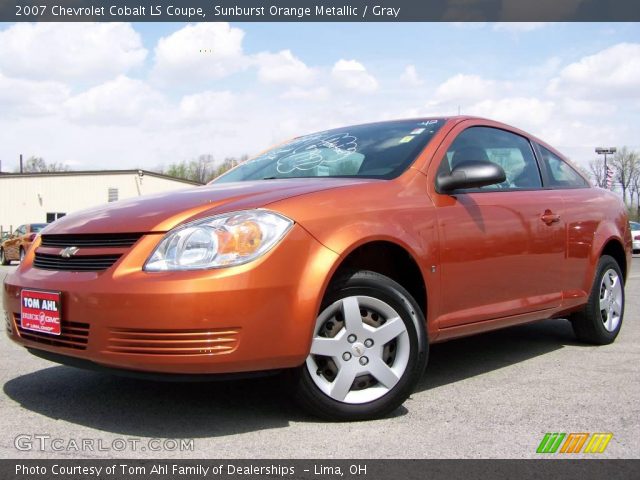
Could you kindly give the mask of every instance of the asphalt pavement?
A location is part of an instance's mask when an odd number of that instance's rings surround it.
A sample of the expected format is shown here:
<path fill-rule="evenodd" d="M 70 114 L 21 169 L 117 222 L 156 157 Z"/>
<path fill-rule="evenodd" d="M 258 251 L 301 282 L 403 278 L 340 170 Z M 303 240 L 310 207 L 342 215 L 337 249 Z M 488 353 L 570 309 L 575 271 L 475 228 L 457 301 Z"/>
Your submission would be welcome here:
<path fill-rule="evenodd" d="M 61 366 L 36 358 L 3 335 L 0 344 L 2 395 L 0 399 L 0 457 L 5 458 L 349 458 L 535 458 L 538 445 L 546 432 L 609 432 L 614 435 L 601 458 L 640 458 L 640 258 L 635 258 L 626 289 L 626 312 L 621 333 L 614 344 L 598 348 L 577 343 L 567 320 L 545 321 L 432 346 L 429 366 L 415 394 L 388 419 L 356 423 L 324 423 L 306 415 L 291 402 L 279 378 L 210 383 L 160 383 L 116 377 Z M 0 267 L 0 280 L 15 267 Z"/>

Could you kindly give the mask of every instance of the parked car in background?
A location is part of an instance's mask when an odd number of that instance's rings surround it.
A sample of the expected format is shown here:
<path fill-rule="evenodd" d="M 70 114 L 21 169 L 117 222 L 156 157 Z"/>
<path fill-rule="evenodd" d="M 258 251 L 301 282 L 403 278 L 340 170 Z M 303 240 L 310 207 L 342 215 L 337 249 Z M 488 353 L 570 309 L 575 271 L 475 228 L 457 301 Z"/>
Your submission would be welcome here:
<path fill-rule="evenodd" d="M 279 145 L 242 164 L 203 187 L 123 201 L 71 214 L 49 225 L 17 270 L 5 279 L 3 297 L 10 338 L 38 356 L 62 363 L 152 378 L 208 378 L 213 374 L 285 371 L 291 382 L 293 396 L 312 414 L 335 420 L 373 419 L 389 413 L 405 401 L 422 378 L 431 343 L 544 319 L 570 319 L 578 339 L 595 345 L 614 342 L 624 321 L 624 284 L 631 261 L 631 238 L 626 208 L 617 194 L 591 186 L 587 179 L 550 145 L 514 127 L 481 118 L 454 117 L 402 120 L 345 127 L 303 136 Z M 541 390 L 556 388 L 539 378 Z M 513 374 L 514 389 L 523 380 Z"/>
<path fill-rule="evenodd" d="M 631 233 L 633 242 L 633 253 L 636 254 L 640 253 L 640 223 L 638 222 L 630 222 Z"/>
<path fill-rule="evenodd" d="M 0 244 L 0 264 L 7 265 L 12 261 L 22 261 L 26 253 L 39 232 L 48 225 L 45 223 L 22 224 Z"/>
<path fill-rule="evenodd" d="M 9 238 L 10 234 L 10 232 L 5 232 L 3 231 L 0 235 L 0 245 L 5 240 Z"/>

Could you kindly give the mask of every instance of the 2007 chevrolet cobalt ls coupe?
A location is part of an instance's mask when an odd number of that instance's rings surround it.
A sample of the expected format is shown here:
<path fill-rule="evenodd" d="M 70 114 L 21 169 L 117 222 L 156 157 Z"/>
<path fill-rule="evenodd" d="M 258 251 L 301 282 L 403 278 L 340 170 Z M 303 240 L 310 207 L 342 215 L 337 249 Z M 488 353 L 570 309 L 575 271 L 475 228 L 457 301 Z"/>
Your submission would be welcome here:
<path fill-rule="evenodd" d="M 390 413 L 410 395 L 424 370 L 430 343 L 542 319 L 569 318 L 579 339 L 596 344 L 610 344 L 620 332 L 624 310 L 624 281 L 630 265 L 632 243 L 625 208 L 616 194 L 593 187 L 562 155 L 541 140 L 509 126 L 480 118 L 454 117 L 394 121 L 347 127 L 303 136 L 273 148 L 200 188 L 128 200 L 69 215 L 46 227 L 3 288 L 9 337 L 39 356 L 67 364 L 178 378 L 277 370 L 286 370 L 298 401 L 312 413 L 329 419 L 369 419 Z"/>

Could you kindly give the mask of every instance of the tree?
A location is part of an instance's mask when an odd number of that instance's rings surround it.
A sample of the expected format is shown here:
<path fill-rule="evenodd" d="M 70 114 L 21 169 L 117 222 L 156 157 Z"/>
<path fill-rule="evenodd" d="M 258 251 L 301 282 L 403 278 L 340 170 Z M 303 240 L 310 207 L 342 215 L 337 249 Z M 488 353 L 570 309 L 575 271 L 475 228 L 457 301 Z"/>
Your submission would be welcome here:
<path fill-rule="evenodd" d="M 51 172 L 69 171 L 71 169 L 66 165 L 59 163 L 54 162 L 52 163 L 48 163 L 41 157 L 31 156 L 25 163 L 23 167 L 23 172 L 26 173 Z M 15 172 L 19 172 L 19 168 L 17 168 Z"/>
<path fill-rule="evenodd" d="M 599 157 L 590 161 L 588 167 L 590 177 L 593 179 L 595 185 L 602 188 L 606 188 L 607 180 L 604 170 L 604 160 Z"/>
<path fill-rule="evenodd" d="M 239 159 L 234 157 L 226 157 L 219 165 L 211 154 L 204 154 L 193 160 L 184 160 L 180 162 L 172 164 L 166 169 L 161 167 L 156 169 L 158 172 L 179 178 L 201 183 L 206 183 L 224 173 L 235 166 L 245 161 L 249 156 L 243 154 Z"/>
<path fill-rule="evenodd" d="M 633 177 L 638 166 L 638 153 L 630 150 L 625 146 L 618 150 L 611 160 L 611 164 L 615 171 L 616 172 L 614 177 L 617 183 L 621 185 L 623 201 L 626 203 L 628 191 Z"/>

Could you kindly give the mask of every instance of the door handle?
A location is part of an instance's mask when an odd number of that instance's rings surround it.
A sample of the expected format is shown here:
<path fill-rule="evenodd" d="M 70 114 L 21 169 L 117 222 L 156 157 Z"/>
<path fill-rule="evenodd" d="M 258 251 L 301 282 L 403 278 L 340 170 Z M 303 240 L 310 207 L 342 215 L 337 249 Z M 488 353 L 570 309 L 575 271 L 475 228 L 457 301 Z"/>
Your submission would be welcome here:
<path fill-rule="evenodd" d="M 547 209 L 541 217 L 541 219 L 545 224 L 550 225 L 557 223 L 560 221 L 560 215 L 555 214 L 550 210 Z"/>

